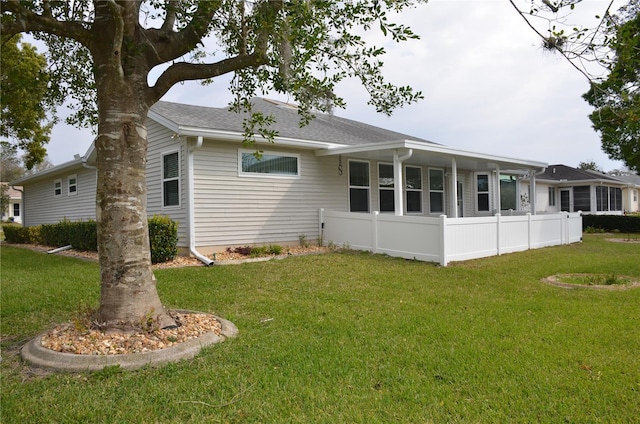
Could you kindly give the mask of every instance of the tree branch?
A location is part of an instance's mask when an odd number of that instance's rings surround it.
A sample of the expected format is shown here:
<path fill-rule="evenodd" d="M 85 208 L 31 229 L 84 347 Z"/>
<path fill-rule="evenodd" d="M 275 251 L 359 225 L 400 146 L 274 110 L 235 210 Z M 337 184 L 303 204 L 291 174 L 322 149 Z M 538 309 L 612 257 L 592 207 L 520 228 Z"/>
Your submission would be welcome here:
<path fill-rule="evenodd" d="M 170 32 L 168 31 L 173 31 L 174 26 L 176 21 L 176 9 L 178 5 L 178 0 L 170 0 L 167 5 L 166 10 L 166 17 L 161 27 L 161 31 Z"/>
<path fill-rule="evenodd" d="M 267 60 L 266 56 L 260 53 L 254 53 L 249 55 L 243 55 L 230 58 L 211 64 L 198 64 L 183 62 L 174 63 L 160 75 L 156 83 L 147 93 L 146 100 L 148 105 L 151 105 L 158 101 L 172 86 L 181 81 L 199 80 L 217 77 L 237 70 L 252 67 L 256 67 L 267 64 Z"/>
<path fill-rule="evenodd" d="M 36 13 L 27 7 L 27 3 L 16 0 L 2 1 L 2 6 L 3 12 L 10 11 L 12 15 L 3 14 L 3 18 L 8 16 L 14 19 L 11 21 L 4 21 L 0 23 L 0 31 L 3 37 L 9 37 L 19 33 L 28 32 L 42 32 L 58 36 L 74 39 L 88 48 L 91 40 L 90 31 L 85 28 L 81 22 L 73 21 L 59 21 L 52 17 L 48 3 L 43 9 L 42 15 Z"/>

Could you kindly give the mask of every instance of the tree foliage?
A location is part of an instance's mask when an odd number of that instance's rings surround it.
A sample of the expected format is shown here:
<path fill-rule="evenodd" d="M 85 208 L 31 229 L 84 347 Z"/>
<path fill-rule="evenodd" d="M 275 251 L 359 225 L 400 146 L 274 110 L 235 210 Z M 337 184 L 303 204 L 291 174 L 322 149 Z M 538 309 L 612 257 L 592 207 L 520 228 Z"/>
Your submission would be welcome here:
<path fill-rule="evenodd" d="M 610 158 L 623 161 L 629 168 L 640 173 L 640 23 L 640 15 L 620 25 L 616 30 L 616 36 L 612 43 L 612 47 L 615 52 L 615 59 L 609 75 L 604 81 L 592 83 L 591 88 L 583 97 L 596 109 L 589 117 L 594 127 L 601 135 L 603 149 Z"/>
<path fill-rule="evenodd" d="M 15 141 L 15 145 L 26 152 L 25 165 L 29 170 L 36 164 L 42 161 L 46 155 L 45 145 L 49 142 L 52 123 L 47 121 L 47 114 L 51 109 L 52 104 L 48 96 L 48 88 L 49 76 L 45 57 L 37 52 L 31 44 L 21 42 L 21 35 L 15 35 L 2 39 L 2 52 L 0 56 L 1 84 L 0 90 L 1 96 L 2 118 L 0 122 L 0 136 Z"/>
<path fill-rule="evenodd" d="M 590 26 L 580 25 L 572 21 L 572 13 L 579 8 L 581 0 L 531 0 L 527 9 L 518 8 L 514 0 L 509 0 L 531 28 L 541 37 L 544 49 L 562 54 L 589 81 L 590 89 L 583 97 L 596 109 L 590 116 L 594 128 L 601 135 L 602 149 L 611 159 L 624 161 L 626 166 L 640 173 L 640 135 L 639 126 L 640 106 L 637 94 L 639 77 L 640 49 L 639 18 L 640 5 L 638 0 L 630 0 L 618 10 L 612 10 L 614 2 L 606 2 L 602 12 L 595 16 L 595 24 Z"/>

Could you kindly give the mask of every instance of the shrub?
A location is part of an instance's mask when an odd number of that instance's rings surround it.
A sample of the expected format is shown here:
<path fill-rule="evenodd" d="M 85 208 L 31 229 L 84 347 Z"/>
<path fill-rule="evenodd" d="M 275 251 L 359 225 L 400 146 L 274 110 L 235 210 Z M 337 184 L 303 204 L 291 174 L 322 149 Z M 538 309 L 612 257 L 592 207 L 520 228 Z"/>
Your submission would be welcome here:
<path fill-rule="evenodd" d="M 17 243 L 22 244 L 31 242 L 29 236 L 29 228 L 15 225 L 2 225 L 2 228 L 6 242 L 11 243 Z"/>
<path fill-rule="evenodd" d="M 604 231 L 611 232 L 634 233 L 640 233 L 640 216 L 634 215 L 627 216 L 619 215 L 583 215 L 582 220 L 583 230 L 593 231 L 597 229 Z"/>
<path fill-rule="evenodd" d="M 22 227 L 14 225 L 2 225 L 5 236 L 5 240 L 10 243 L 24 244 L 29 243 L 55 247 L 70 245 L 76 250 L 97 251 L 97 224 L 94 220 L 72 222 L 66 219 L 56 224 L 46 224 L 30 227 Z M 177 255 L 177 243 L 178 239 L 177 232 L 178 224 L 167 217 L 154 216 L 148 220 L 152 264 L 174 259 Z"/>
<path fill-rule="evenodd" d="M 178 223 L 165 216 L 155 215 L 148 220 L 151 255 L 151 262 L 155 264 L 172 260 L 177 256 L 178 248 L 177 250 L 178 234 L 177 236 Z"/>

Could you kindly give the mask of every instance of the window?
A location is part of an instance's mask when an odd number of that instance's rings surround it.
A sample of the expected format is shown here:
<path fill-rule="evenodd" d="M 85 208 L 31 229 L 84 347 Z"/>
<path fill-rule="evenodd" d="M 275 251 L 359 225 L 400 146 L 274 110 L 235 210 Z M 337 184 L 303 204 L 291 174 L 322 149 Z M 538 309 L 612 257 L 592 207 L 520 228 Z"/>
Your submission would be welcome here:
<path fill-rule="evenodd" d="M 504 175 L 500 175 L 500 194 L 501 210 L 518 210 L 517 193 L 517 181 L 514 176 Z"/>
<path fill-rule="evenodd" d="M 406 205 L 407 213 L 422 213 L 422 186 L 421 167 L 414 167 L 408 166 L 405 168 L 406 200 Z"/>
<path fill-rule="evenodd" d="M 556 206 L 556 192 L 555 187 L 549 187 L 548 190 L 549 201 L 548 199 L 549 206 Z"/>
<path fill-rule="evenodd" d="M 429 191 L 430 213 L 444 213 L 444 171 L 440 169 L 429 169 Z"/>
<path fill-rule="evenodd" d="M 179 206 L 180 202 L 180 194 L 179 189 L 180 185 L 179 170 L 179 153 L 177 152 L 167 154 L 163 155 L 162 170 L 163 180 L 162 178 L 163 190 L 163 206 L 167 207 L 170 206 Z"/>
<path fill-rule="evenodd" d="M 394 174 L 393 165 L 385 164 L 378 164 L 379 172 L 378 178 L 379 190 L 379 206 L 381 212 L 395 212 L 394 202 L 395 204 L 394 195 Z"/>
<path fill-rule="evenodd" d="M 477 174 L 476 177 L 477 211 L 490 211 L 489 192 L 489 174 Z"/>
<path fill-rule="evenodd" d="M 349 161 L 349 190 L 350 212 L 369 212 L 369 191 L 370 187 L 369 166 L 369 162 Z"/>
<path fill-rule="evenodd" d="M 77 177 L 76 175 L 72 175 L 67 178 L 68 194 L 69 196 L 77 194 Z"/>
<path fill-rule="evenodd" d="M 293 177 L 299 176 L 299 156 L 292 154 L 268 153 L 264 153 L 257 155 L 255 151 L 239 150 L 240 170 L 240 175 L 245 175 L 249 174 L 253 176 L 257 175 Z"/>
<path fill-rule="evenodd" d="M 18 203 L 14 203 L 13 206 L 13 216 L 15 217 L 19 217 L 20 215 L 20 204 Z"/>
<path fill-rule="evenodd" d="M 581 211 L 586 212 L 590 211 L 590 186 L 577 186 L 579 187 L 573 187 L 574 211 Z"/>
<path fill-rule="evenodd" d="M 62 181 L 61 179 L 57 179 L 55 180 L 54 181 L 54 196 L 61 196 L 62 194 Z"/>
<path fill-rule="evenodd" d="M 633 201 L 636 202 L 638 201 L 638 194 L 637 190 L 634 189 L 633 192 Z"/>

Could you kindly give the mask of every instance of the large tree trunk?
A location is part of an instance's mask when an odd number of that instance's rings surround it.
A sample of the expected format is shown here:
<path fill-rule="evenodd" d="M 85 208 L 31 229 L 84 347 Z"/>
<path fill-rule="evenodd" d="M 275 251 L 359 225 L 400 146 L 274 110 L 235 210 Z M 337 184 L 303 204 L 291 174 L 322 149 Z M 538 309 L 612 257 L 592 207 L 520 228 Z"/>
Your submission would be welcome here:
<path fill-rule="evenodd" d="M 97 206 L 98 250 L 101 273 L 101 294 L 98 320 L 107 330 L 130 331 L 142 328 L 148 330 L 150 326 L 163 328 L 174 324 L 162 306 L 156 288 L 156 281 L 152 271 L 147 218 L 147 194 L 145 172 L 147 145 L 147 136 L 145 121 L 148 108 L 133 96 L 122 93 L 109 93 L 107 101 L 101 103 L 99 133 L 95 144 L 97 155 Z"/>

